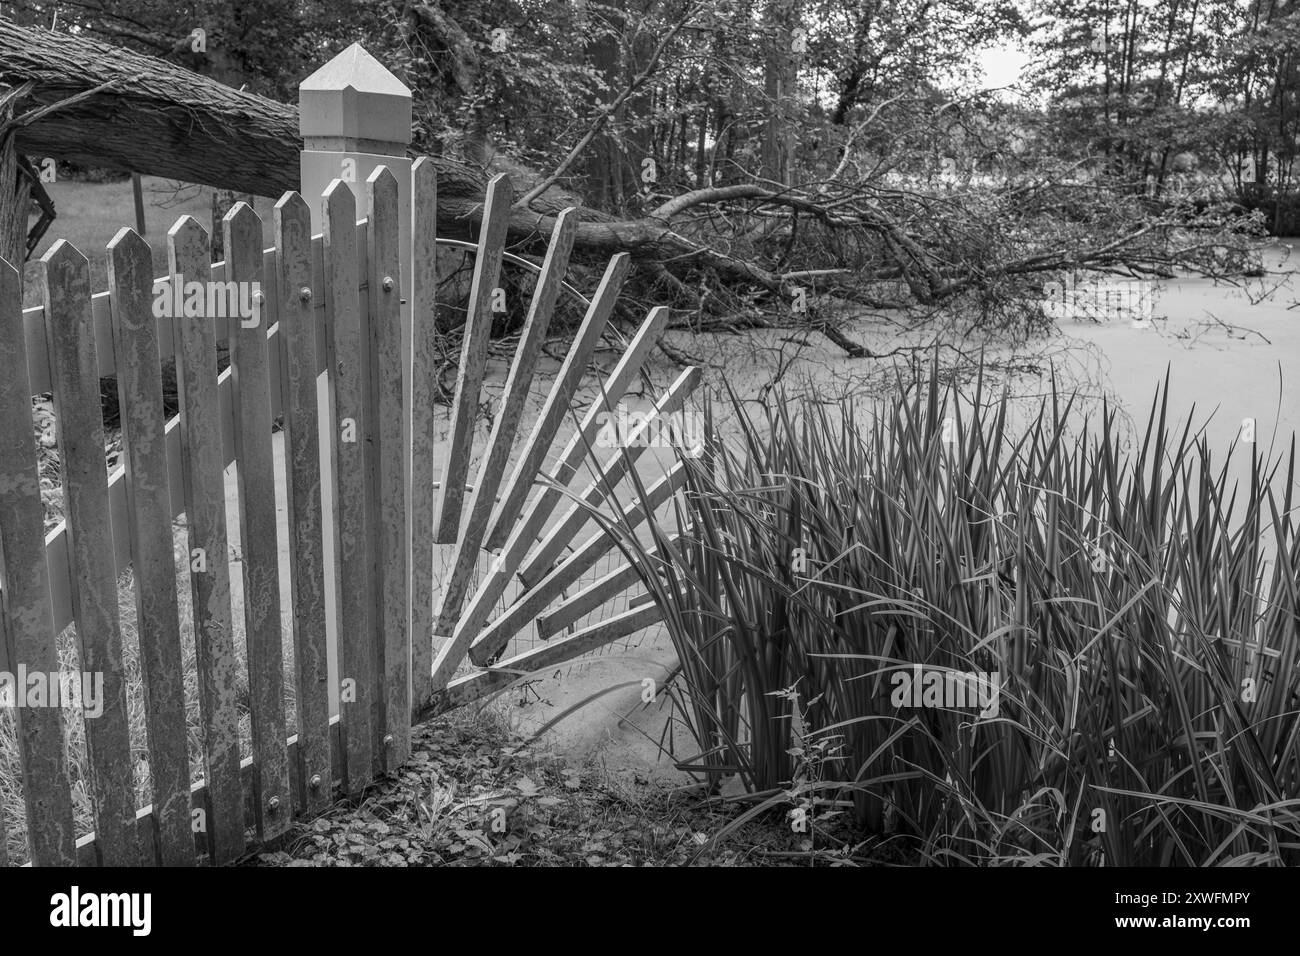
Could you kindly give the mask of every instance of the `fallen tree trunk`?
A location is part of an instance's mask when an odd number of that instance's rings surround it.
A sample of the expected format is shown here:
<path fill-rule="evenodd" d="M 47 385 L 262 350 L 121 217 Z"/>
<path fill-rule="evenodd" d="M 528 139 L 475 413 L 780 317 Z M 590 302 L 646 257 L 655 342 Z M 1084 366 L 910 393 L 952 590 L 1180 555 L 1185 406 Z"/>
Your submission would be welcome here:
<path fill-rule="evenodd" d="M 1042 216 L 1050 216 L 1051 190 L 1030 183 L 1006 194 L 981 195 L 969 210 L 953 197 L 934 197 L 869 179 L 841 182 L 845 161 L 827 179 L 805 187 L 774 188 L 759 181 L 698 188 L 670 198 L 642 218 L 621 220 L 582 205 L 554 184 L 606 119 L 602 113 L 560 166 L 544 176 L 499 157 L 492 166 L 510 177 L 516 198 L 507 233 L 516 251 L 537 252 L 544 248 L 560 209 L 577 204 L 574 262 L 599 267 L 611 254 L 630 252 L 657 303 L 669 300 L 685 313 L 727 320 L 763 300 L 781 320 L 817 329 L 822 322 L 811 302 L 794 317 L 792 301 L 805 302 L 804 293 L 867 307 L 933 310 L 975 294 L 982 295 L 977 320 L 1000 308 L 1019 324 L 1025 292 L 1044 275 L 1086 268 L 1149 271 L 1195 264 L 1209 244 L 1170 252 L 1160 238 L 1173 222 L 1133 219 L 1117 208 L 1114 223 L 1100 215 L 1096 230 L 1047 248 L 1025 247 L 1025 206 L 1043 191 Z M 0 117 L 0 146 L 9 138 L 22 153 L 126 170 L 272 198 L 299 188 L 300 140 L 296 107 L 224 85 L 170 62 L 78 36 L 23 28 L 0 19 L 0 95 L 10 91 L 10 120 Z M 439 175 L 438 232 L 448 238 L 474 239 L 480 223 L 487 177 L 480 168 L 434 156 Z M 744 210 L 732 228 L 729 215 L 702 216 L 702 207 Z M 765 232 L 785 237 L 766 244 L 752 238 L 756 221 Z M 796 240 L 807 247 L 793 262 Z"/>
<path fill-rule="evenodd" d="M 114 168 L 273 198 L 299 187 L 299 157 L 302 147 L 296 107 L 237 90 L 166 61 L 88 39 L 49 31 L 26 29 L 0 19 L 0 84 L 13 88 L 29 82 L 34 85 L 17 108 L 13 133 L 18 152 L 91 166 Z M 667 224 L 651 220 L 617 221 L 598 211 L 581 208 L 576 248 L 592 258 L 623 251 L 664 257 L 683 254 L 687 247 L 671 238 Z M 441 234 L 461 239 L 477 233 L 487 179 L 479 169 L 434 157 L 439 173 L 438 225 Z M 554 225 L 553 215 L 572 201 L 556 188 L 511 213 L 510 237 L 516 243 L 546 242 Z M 507 168 L 519 196 L 536 181 L 516 166 Z"/>
<path fill-rule="evenodd" d="M 50 156 L 90 166 L 116 168 L 266 196 L 297 188 L 299 139 L 295 109 L 253 94 L 241 92 L 168 62 L 100 42 L 44 30 L 25 29 L 0 20 L 0 82 L 13 88 L 30 81 L 33 85 L 15 119 L 18 150 L 33 155 Z"/>
<path fill-rule="evenodd" d="M 11 263 L 22 264 L 26 254 L 30 185 L 22 174 L 19 164 L 19 153 L 13 138 L 0 133 L 0 197 L 6 197 L 6 201 L 0 202 L 0 256 Z M 4 129 L 23 93 L 22 88 L 0 93 L 0 131 Z M 23 271 L 19 269 L 19 280 L 21 285 Z"/>

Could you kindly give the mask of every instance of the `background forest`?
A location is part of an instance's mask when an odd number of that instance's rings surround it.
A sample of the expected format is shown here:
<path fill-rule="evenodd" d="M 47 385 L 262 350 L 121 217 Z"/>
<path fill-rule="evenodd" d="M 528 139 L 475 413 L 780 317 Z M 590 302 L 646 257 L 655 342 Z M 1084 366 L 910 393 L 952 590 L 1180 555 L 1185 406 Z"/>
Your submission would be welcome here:
<path fill-rule="evenodd" d="M 908 309 L 919 321 L 940 316 L 1021 336 L 1040 326 L 1039 294 L 1045 274 L 1086 267 L 1165 278 L 1182 269 L 1218 276 L 1252 271 L 1251 236 L 1293 234 L 1299 211 L 1295 164 L 1300 138 L 1300 5 L 1274 0 L 1187 0 L 1019 3 L 1008 0 L 865 0 L 861 2 L 517 2 L 465 0 L 434 4 L 364 0 L 172 2 L 87 0 L 6 4 L 5 14 L 19 25 L 52 27 L 168 59 L 231 86 L 293 103 L 300 79 L 356 38 L 414 91 L 415 149 L 478 169 L 511 172 L 520 206 L 549 211 L 577 200 L 585 220 L 613 227 L 578 239 L 579 252 L 599 262 L 620 249 L 635 254 L 643 299 L 677 305 L 679 327 L 812 323 L 850 354 L 863 349 L 843 333 L 839 307 Z M 1007 56 L 1027 63 L 1015 88 L 988 89 L 985 72 Z M 205 50 L 193 51 L 195 29 L 204 30 Z"/>

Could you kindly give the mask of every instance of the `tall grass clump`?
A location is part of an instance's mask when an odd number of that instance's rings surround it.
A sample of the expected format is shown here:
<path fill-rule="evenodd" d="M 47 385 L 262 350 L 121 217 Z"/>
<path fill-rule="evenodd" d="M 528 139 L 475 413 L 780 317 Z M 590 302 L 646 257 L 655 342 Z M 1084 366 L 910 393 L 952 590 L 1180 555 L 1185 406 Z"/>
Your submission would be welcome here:
<path fill-rule="evenodd" d="M 1019 428 L 1007 393 L 990 398 L 981 378 L 967 395 L 933 377 L 929 385 L 881 402 L 869 414 L 850 405 L 782 399 L 754 417 L 732 396 L 737 427 L 727 439 L 707 412 L 705 454 L 686 458 L 688 484 L 671 517 L 651 527 L 656 554 L 619 519 L 611 525 L 659 604 L 682 665 L 684 712 L 701 752 L 690 764 L 714 780 L 735 772 L 751 791 L 805 795 L 814 815 L 831 807 L 851 807 L 859 827 L 923 862 L 946 864 L 1148 865 L 1293 864 L 1300 862 L 1300 676 L 1297 672 L 1297 595 L 1300 561 L 1293 508 L 1295 451 L 1265 463 L 1253 444 L 1237 444 L 1218 465 L 1201 432 L 1169 426 L 1165 386 L 1131 450 L 1107 405 L 1090 422 L 1056 389 Z M 900 694 L 900 681 L 933 672 L 952 689 L 963 674 L 997 691 L 992 708 Z M 816 783 L 804 764 L 813 745 L 820 761 Z M 1233 457 L 1250 466 L 1232 478 Z"/>

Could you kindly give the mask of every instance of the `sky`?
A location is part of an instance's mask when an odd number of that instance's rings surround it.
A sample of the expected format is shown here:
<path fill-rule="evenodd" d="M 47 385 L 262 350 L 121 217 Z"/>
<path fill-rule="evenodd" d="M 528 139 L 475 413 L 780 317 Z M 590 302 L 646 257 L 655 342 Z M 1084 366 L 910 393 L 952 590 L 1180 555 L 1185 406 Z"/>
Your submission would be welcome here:
<path fill-rule="evenodd" d="M 1004 44 L 984 49 L 978 56 L 985 75 L 984 86 L 991 88 L 1007 86 L 1015 83 L 1028 63 L 1028 54 L 1017 46 Z"/>

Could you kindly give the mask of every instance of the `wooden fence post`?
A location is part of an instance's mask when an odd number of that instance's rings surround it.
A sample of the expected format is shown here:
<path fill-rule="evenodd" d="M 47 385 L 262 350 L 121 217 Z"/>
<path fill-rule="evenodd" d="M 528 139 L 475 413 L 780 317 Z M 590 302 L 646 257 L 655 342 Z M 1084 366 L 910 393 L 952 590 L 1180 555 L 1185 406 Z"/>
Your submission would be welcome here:
<path fill-rule="evenodd" d="M 398 244 L 403 275 L 412 276 L 412 161 L 406 156 L 411 137 L 412 106 L 410 90 L 358 44 L 351 45 L 302 82 L 299 89 L 299 123 L 305 146 L 301 155 L 301 193 L 311 210 L 313 234 L 324 231 L 322 196 L 335 179 L 346 183 L 361 209 L 366 209 L 365 184 L 376 168 L 386 165 L 396 179 L 399 214 Z M 341 675 L 338 635 L 340 584 L 338 526 L 332 506 L 337 497 L 333 464 L 328 458 L 321 477 L 324 497 L 323 527 L 335 530 L 325 538 L 327 646 L 330 663 L 330 714 L 339 714 L 338 686 Z M 402 367 L 409 371 L 412 359 L 412 298 L 405 285 L 401 291 Z M 404 470 L 409 475 L 411 386 L 409 374 L 403 376 L 407 458 Z M 321 408 L 329 408 L 327 385 L 321 382 Z M 331 419 L 321 434 L 337 436 L 337 423 Z M 404 512 L 411 514 L 409 480 Z M 409 554 L 410 536 L 408 528 L 406 546 Z"/>

